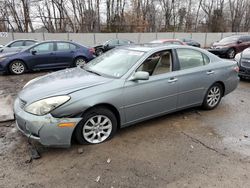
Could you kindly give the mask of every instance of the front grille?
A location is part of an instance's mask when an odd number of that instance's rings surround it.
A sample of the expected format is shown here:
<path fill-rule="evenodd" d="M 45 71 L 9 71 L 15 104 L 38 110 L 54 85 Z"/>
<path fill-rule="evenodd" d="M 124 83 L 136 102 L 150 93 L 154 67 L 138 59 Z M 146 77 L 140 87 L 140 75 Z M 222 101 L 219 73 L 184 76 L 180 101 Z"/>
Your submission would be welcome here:
<path fill-rule="evenodd" d="M 250 60 L 242 60 L 241 62 L 241 66 L 248 68 L 250 68 Z"/>
<path fill-rule="evenodd" d="M 27 102 L 21 99 L 19 99 L 19 104 L 21 109 L 22 108 L 23 109 Z"/>

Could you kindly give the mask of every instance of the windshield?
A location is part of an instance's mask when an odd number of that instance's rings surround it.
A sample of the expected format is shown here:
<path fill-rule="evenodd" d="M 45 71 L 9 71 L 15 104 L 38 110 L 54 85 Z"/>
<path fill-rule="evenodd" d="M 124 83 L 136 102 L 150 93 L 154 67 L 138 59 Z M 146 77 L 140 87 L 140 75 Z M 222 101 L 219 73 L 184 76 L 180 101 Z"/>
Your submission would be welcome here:
<path fill-rule="evenodd" d="M 238 41 L 239 37 L 228 37 L 226 38 L 225 38 L 219 41 L 221 43 L 229 43 Z"/>
<path fill-rule="evenodd" d="M 109 51 L 96 58 L 88 63 L 84 68 L 88 71 L 94 72 L 98 74 L 118 78 L 124 75 L 139 59 L 143 56 L 144 52 L 131 50 L 123 49 L 115 49 L 110 51 Z"/>

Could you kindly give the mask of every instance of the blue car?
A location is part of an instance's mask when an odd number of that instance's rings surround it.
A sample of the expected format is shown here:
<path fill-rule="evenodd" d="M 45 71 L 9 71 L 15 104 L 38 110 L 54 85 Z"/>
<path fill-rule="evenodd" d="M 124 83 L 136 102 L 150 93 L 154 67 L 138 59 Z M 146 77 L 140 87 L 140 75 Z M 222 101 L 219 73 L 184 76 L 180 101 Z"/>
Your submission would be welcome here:
<path fill-rule="evenodd" d="M 46 41 L 34 45 L 23 50 L 19 52 L 11 53 L 5 53 L 0 56 L 0 72 L 16 74 L 17 75 L 25 73 L 23 72 L 32 71 L 50 69 L 57 69 L 70 67 L 81 66 L 94 58 L 94 48 L 89 48 L 73 42 L 63 41 Z"/>

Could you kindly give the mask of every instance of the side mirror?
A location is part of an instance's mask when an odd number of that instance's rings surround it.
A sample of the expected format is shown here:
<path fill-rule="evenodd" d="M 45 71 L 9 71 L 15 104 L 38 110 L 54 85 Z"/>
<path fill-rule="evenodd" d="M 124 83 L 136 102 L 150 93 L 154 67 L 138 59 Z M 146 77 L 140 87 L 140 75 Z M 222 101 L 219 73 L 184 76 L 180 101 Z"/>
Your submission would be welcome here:
<path fill-rule="evenodd" d="M 38 52 L 37 51 L 33 49 L 34 50 L 31 50 L 32 55 L 34 55 Z"/>
<path fill-rule="evenodd" d="M 242 40 L 238 40 L 237 43 L 239 44 L 243 42 Z"/>
<path fill-rule="evenodd" d="M 144 71 L 137 71 L 139 72 L 135 72 L 135 74 L 128 80 L 132 81 L 143 80 L 148 80 L 149 78 L 149 73 Z"/>

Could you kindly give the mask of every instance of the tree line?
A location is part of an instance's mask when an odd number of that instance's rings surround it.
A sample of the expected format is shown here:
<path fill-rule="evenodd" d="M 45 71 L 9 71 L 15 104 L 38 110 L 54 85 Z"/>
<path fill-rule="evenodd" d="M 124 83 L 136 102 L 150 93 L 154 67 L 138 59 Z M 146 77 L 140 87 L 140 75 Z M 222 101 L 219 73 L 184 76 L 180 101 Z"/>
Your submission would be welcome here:
<path fill-rule="evenodd" d="M 77 33 L 86 32 L 165 32 L 169 31 L 174 32 L 246 32 L 250 30 L 250 0 L 0 0 L 0 32 L 31 32 L 42 31 L 54 33 L 59 32 L 73 32 Z"/>

